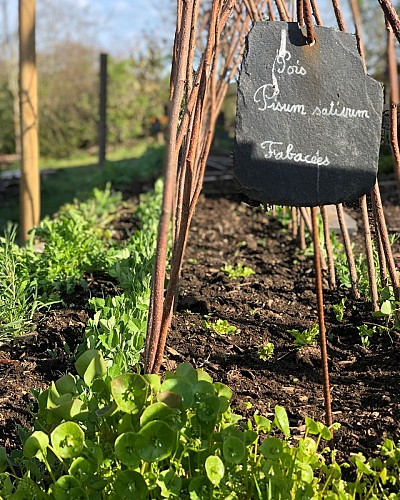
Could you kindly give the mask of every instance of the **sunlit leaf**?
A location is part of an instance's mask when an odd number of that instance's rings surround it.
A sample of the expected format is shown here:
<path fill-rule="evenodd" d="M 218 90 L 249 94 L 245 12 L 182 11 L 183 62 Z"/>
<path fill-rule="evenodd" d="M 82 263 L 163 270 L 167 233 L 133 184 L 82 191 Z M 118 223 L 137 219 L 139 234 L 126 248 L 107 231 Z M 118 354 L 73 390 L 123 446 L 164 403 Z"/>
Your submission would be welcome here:
<path fill-rule="evenodd" d="M 181 429 L 185 425 L 186 417 L 186 412 L 175 408 L 171 408 L 164 403 L 158 402 L 147 407 L 142 414 L 140 419 L 140 423 L 142 427 L 149 422 L 155 420 L 161 420 L 167 424 L 172 430 L 177 431 Z"/>
<path fill-rule="evenodd" d="M 155 420 L 148 423 L 135 435 L 135 448 L 140 458 L 148 462 L 162 460 L 170 456 L 174 448 L 176 437 L 176 433 L 172 431 L 170 427 L 166 424 L 164 422 Z"/>
<path fill-rule="evenodd" d="M 205 462 L 205 467 L 208 479 L 216 486 L 220 483 L 225 473 L 225 469 L 224 465 L 222 461 L 218 456 L 214 455 L 210 455 Z"/>
<path fill-rule="evenodd" d="M 274 409 L 275 415 L 274 423 L 283 433 L 287 439 L 290 435 L 289 421 L 288 418 L 287 413 L 284 407 L 277 405 L 276 405 Z"/>
<path fill-rule="evenodd" d="M 119 408 L 125 412 L 135 414 L 141 411 L 147 398 L 148 390 L 149 386 L 142 376 L 134 373 L 126 373 L 113 379 L 111 383 L 111 392 Z"/>
<path fill-rule="evenodd" d="M 135 447 L 135 432 L 126 432 L 117 437 L 114 445 L 116 454 L 119 460 L 126 466 L 136 468 L 140 462 L 140 458 L 136 452 Z"/>
<path fill-rule="evenodd" d="M 62 458 L 73 458 L 79 455 L 82 450 L 84 442 L 84 433 L 77 423 L 73 422 L 64 422 L 56 427 L 51 434 L 51 443 L 58 456 Z"/>
<path fill-rule="evenodd" d="M 91 349 L 84 352 L 77 360 L 75 364 L 76 369 L 78 373 L 85 381 L 86 385 L 90 386 L 96 378 L 101 378 L 105 376 L 107 372 L 106 365 L 102 355 L 99 350 Z"/>
<path fill-rule="evenodd" d="M 49 440 L 48 435 L 41 431 L 34 431 L 28 438 L 25 443 L 23 447 L 23 453 L 25 457 L 30 458 L 37 456 L 38 452 L 45 453 L 49 444 Z"/>
<path fill-rule="evenodd" d="M 167 391 L 175 393 L 180 395 L 185 409 L 187 409 L 192 405 L 193 399 L 193 386 L 189 382 L 182 378 L 172 378 L 164 381 L 161 387 L 161 391 L 163 392 Z"/>

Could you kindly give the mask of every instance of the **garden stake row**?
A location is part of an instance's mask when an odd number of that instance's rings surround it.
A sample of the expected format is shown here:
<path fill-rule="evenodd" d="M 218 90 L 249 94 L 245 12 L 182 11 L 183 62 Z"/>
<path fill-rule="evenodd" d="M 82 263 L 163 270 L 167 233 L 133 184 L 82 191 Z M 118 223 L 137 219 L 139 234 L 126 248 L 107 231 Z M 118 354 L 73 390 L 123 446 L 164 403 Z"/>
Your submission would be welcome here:
<path fill-rule="evenodd" d="M 164 170 L 164 195 L 158 236 L 155 267 L 153 276 L 145 354 L 145 372 L 158 372 L 161 363 L 168 329 L 170 325 L 182 262 L 190 224 L 201 189 L 206 162 L 218 113 L 230 81 L 237 69 L 244 46 L 244 35 L 249 29 L 250 19 L 259 20 L 268 3 L 267 0 L 256 2 L 241 2 L 214 0 L 209 11 L 205 11 L 201 30 L 207 30 L 207 40 L 197 72 L 193 73 L 195 49 L 204 39 L 204 33 L 197 35 L 200 1 L 188 2 L 178 2 L 177 21 L 171 73 L 171 86 Z M 169 282 L 164 300 L 168 235 L 171 220 L 173 231 L 173 244 Z"/>
<path fill-rule="evenodd" d="M 389 140 L 394 162 L 394 169 L 397 186 L 398 195 L 400 196 L 400 153 L 398 141 L 398 112 L 399 92 L 398 88 L 399 84 L 397 63 L 395 51 L 393 31 L 388 21 L 386 21 L 387 35 L 387 63 L 390 86 L 390 114 L 389 121 L 390 125 L 389 132 Z"/>
<path fill-rule="evenodd" d="M 328 273 L 329 285 L 332 290 L 336 288 L 336 280 L 334 262 L 334 258 L 333 251 L 330 234 L 329 223 L 329 217 L 327 209 L 324 205 L 320 207 L 324 233 L 324 237 L 325 249 L 327 254 L 328 260 Z"/>
<path fill-rule="evenodd" d="M 244 46 L 243 36 L 249 29 L 250 20 L 259 21 L 266 9 L 271 21 L 275 19 L 271 0 L 256 3 L 252 0 L 233 2 L 212 1 L 210 10 L 202 13 L 199 9 L 201 1 L 178 2 L 177 26 L 174 46 L 171 79 L 171 91 L 165 162 L 165 181 L 163 207 L 160 223 L 155 267 L 153 279 L 145 357 L 145 372 L 158 372 L 161 363 L 167 332 L 171 321 L 173 308 L 177 294 L 178 282 L 191 219 L 199 196 L 207 157 L 216 120 L 229 80 L 236 72 Z M 325 241 L 329 266 L 325 262 L 319 244 L 316 226 L 316 208 L 312 208 L 312 219 L 304 207 L 299 208 L 301 216 L 297 217 L 297 211 L 292 210 L 292 229 L 294 238 L 299 225 L 300 246 L 305 247 L 304 226 L 308 226 L 314 240 L 318 314 L 324 387 L 326 421 L 329 425 L 332 421 L 323 301 L 321 267 L 329 270 L 329 284 L 333 289 L 336 285 L 330 245 L 328 217 L 323 205 L 321 209 L 324 227 Z M 381 280 L 385 277 L 387 265 L 396 298 L 399 294 L 398 279 L 394 265 L 380 198 L 379 188 L 376 184 L 373 190 L 373 206 L 375 233 L 381 268 Z M 298 23 L 306 26 L 308 43 L 312 45 L 316 35 L 311 16 L 311 11 L 318 25 L 322 25 L 315 1 L 298 0 L 297 5 Z M 353 294 L 359 296 L 351 243 L 343 216 L 343 205 L 337 204 L 337 211 L 352 280 Z M 164 300 L 164 286 L 169 224 L 172 220 L 173 245 L 171 261 L 170 278 Z M 373 308 L 377 308 L 377 295 L 372 285 L 376 281 L 372 253 L 366 250 Z M 371 241 L 371 236 L 365 195 L 360 200 L 363 213 L 364 238 L 367 250 Z M 207 41 L 197 72 L 192 73 L 196 47 L 203 43 L 206 37 Z M 276 0 L 275 6 L 282 21 L 289 21 L 289 10 L 283 0 Z M 338 0 L 332 0 L 339 30 L 345 31 L 344 20 Z M 356 27 L 359 52 L 363 54 L 360 23 Z M 397 36 L 396 19 L 393 15 L 389 21 Z M 357 11 L 353 9 L 353 16 L 356 20 Z M 388 5 L 388 0 L 380 4 Z"/>
<path fill-rule="evenodd" d="M 331 426 L 333 422 L 332 415 L 330 387 L 328 361 L 326 337 L 326 332 L 324 310 L 322 275 L 320 252 L 317 250 L 320 248 L 318 232 L 318 211 L 316 207 L 312 207 L 311 211 L 312 213 L 313 240 L 314 248 L 314 259 L 315 275 L 317 302 L 317 308 L 319 328 L 319 332 L 321 356 L 321 360 L 323 376 L 324 399 L 325 409 L 325 421 L 327 426 Z"/>

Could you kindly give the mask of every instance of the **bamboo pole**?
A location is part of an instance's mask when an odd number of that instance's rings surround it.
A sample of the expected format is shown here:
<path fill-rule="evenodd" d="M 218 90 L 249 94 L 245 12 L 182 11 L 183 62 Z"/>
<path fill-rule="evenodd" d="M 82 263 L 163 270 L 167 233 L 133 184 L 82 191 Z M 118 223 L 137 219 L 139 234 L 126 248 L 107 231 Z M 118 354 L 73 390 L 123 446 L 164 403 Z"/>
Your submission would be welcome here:
<path fill-rule="evenodd" d="M 21 169 L 20 192 L 20 212 L 21 240 L 26 241 L 30 230 L 40 222 L 40 179 L 38 161 L 39 154 L 38 137 L 38 113 L 37 90 L 36 54 L 35 45 L 35 0 L 19 0 L 19 29 L 20 51 L 20 112 L 21 134 Z"/>

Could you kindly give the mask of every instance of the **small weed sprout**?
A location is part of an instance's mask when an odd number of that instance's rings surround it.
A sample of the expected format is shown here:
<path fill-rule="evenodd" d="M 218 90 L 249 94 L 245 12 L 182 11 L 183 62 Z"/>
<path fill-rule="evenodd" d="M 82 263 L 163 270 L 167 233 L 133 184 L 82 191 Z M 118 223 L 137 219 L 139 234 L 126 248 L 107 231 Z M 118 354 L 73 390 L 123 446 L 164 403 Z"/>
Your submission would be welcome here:
<path fill-rule="evenodd" d="M 216 333 L 222 336 L 239 333 L 239 331 L 236 326 L 229 324 L 227 320 L 223 320 L 219 318 L 214 322 L 208 321 L 207 319 L 203 320 L 203 325 L 206 330 Z"/>
<path fill-rule="evenodd" d="M 301 331 L 294 329 L 288 331 L 295 339 L 293 343 L 300 349 L 306 346 L 314 345 L 316 343 L 317 337 L 319 333 L 319 328 L 318 324 L 314 324 L 311 328 Z"/>
<path fill-rule="evenodd" d="M 337 321 L 342 321 L 343 319 L 346 308 L 346 298 L 342 298 L 340 302 L 337 304 L 333 304 L 331 307 L 335 315 Z"/>
<path fill-rule="evenodd" d="M 273 357 L 274 349 L 274 345 L 272 342 L 268 342 L 259 348 L 258 351 L 259 358 L 264 361 L 266 361 L 272 358 Z"/>
<path fill-rule="evenodd" d="M 234 279 L 245 278 L 253 274 L 255 274 L 255 271 L 251 268 L 240 263 L 239 263 L 235 266 L 230 265 L 232 264 L 225 264 L 221 269 L 230 279 Z"/>
<path fill-rule="evenodd" d="M 360 337 L 362 345 L 364 348 L 368 349 L 370 345 L 371 340 L 373 336 L 376 332 L 376 326 L 368 327 L 368 326 L 364 324 L 362 325 L 357 327 L 358 333 Z"/>

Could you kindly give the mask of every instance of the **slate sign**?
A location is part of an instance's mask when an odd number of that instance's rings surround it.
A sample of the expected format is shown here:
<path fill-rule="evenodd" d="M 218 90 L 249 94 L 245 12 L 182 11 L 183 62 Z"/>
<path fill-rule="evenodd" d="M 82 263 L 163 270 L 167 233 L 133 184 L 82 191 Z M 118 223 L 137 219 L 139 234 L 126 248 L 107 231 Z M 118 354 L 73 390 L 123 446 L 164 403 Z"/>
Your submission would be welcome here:
<path fill-rule="evenodd" d="M 351 201 L 370 191 L 376 178 L 381 132 L 383 97 L 381 85 L 365 74 L 363 64 L 358 52 L 355 36 L 329 28 L 315 27 L 315 45 L 308 45 L 297 23 L 273 22 L 260 22 L 255 24 L 248 36 L 246 49 L 239 77 L 234 158 L 234 171 L 241 188 L 250 198 L 264 202 L 293 206 L 312 206 Z"/>

